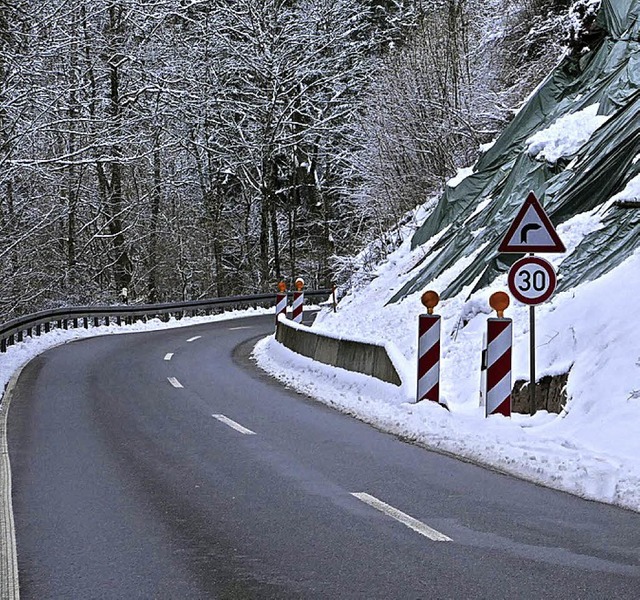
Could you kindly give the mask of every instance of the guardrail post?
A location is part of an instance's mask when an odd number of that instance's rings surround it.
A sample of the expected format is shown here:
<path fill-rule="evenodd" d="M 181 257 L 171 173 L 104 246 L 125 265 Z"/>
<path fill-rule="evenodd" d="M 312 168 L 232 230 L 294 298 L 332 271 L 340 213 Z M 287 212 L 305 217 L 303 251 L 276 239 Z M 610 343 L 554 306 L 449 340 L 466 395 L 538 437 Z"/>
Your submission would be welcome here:
<path fill-rule="evenodd" d="M 0 352 L 4 353 L 7 349 L 7 345 L 6 340 L 5 338 L 1 338 L 0 341 Z"/>
<path fill-rule="evenodd" d="M 73 319 L 73 328 L 76 329 L 78 328 L 78 319 L 77 317 Z"/>
<path fill-rule="evenodd" d="M 488 318 L 487 323 L 487 367 L 485 401 L 485 416 L 500 414 L 509 417 L 511 413 L 511 384 L 512 378 L 511 374 L 512 356 L 512 320 L 504 317 L 504 310 L 509 306 L 509 296 L 503 292 L 496 292 L 490 298 L 490 305 L 497 312 L 498 318 Z"/>
<path fill-rule="evenodd" d="M 99 319 L 98 317 L 94 317 L 93 322 L 93 326 L 95 327 L 99 327 Z"/>
<path fill-rule="evenodd" d="M 116 324 L 119 326 L 123 325 L 122 324 L 121 316 L 119 315 L 117 315 L 116 320 Z"/>
<path fill-rule="evenodd" d="M 36 328 L 36 336 L 40 336 L 41 334 L 41 324 L 37 324 L 35 330 Z"/>
<path fill-rule="evenodd" d="M 86 329 L 88 329 L 88 317 L 84 316 L 86 317 L 83 317 L 83 327 Z"/>
<path fill-rule="evenodd" d="M 21 329 L 17 334 L 17 341 L 19 342 L 23 342 L 23 332 Z"/>
<path fill-rule="evenodd" d="M 48 320 L 44 325 L 45 333 L 49 333 L 51 329 L 51 324 Z"/>
<path fill-rule="evenodd" d="M 104 321 L 105 319 L 105 325 L 108 326 L 110 325 L 110 318 L 109 316 L 105 316 Z"/>

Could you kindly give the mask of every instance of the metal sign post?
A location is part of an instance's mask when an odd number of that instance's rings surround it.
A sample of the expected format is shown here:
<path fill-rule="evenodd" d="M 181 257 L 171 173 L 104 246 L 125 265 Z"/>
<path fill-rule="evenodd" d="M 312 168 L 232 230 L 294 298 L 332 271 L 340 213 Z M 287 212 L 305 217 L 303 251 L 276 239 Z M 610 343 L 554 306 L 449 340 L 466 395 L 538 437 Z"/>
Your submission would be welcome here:
<path fill-rule="evenodd" d="M 529 413 L 532 417 L 536 412 L 536 355 L 535 332 L 535 305 L 531 305 L 529 308 L 530 342 L 530 369 L 529 402 Z"/>
<path fill-rule="evenodd" d="M 529 413 L 533 416 L 536 412 L 536 395 L 535 390 L 536 368 L 535 319 L 535 305 L 542 303 L 552 295 L 557 284 L 557 280 L 554 268 L 548 261 L 530 254 L 529 256 L 516 261 L 509 271 L 508 280 L 508 285 L 511 292 L 516 299 L 529 306 L 530 344 L 530 366 Z"/>
<path fill-rule="evenodd" d="M 532 191 L 528 196 L 505 235 L 498 249 L 500 253 L 530 253 L 530 255 L 515 262 L 509 271 L 508 280 L 509 289 L 515 298 L 529 307 L 530 351 L 529 413 L 533 416 L 536 412 L 536 377 L 535 306 L 549 299 L 555 290 L 557 280 L 554 268 L 548 261 L 534 256 L 532 252 L 549 253 L 561 253 L 567 251 L 542 206 Z"/>

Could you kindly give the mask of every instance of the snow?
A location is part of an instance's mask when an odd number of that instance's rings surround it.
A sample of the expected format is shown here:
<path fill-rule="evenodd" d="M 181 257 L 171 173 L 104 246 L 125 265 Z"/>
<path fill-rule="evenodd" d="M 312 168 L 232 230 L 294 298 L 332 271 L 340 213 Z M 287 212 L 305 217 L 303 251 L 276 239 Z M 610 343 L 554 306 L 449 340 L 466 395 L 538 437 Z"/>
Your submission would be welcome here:
<path fill-rule="evenodd" d="M 462 182 L 466 177 L 470 176 L 473 172 L 473 167 L 465 167 L 467 168 L 458 169 L 457 174 L 452 178 L 447 181 L 446 184 L 449 187 L 454 188 Z"/>
<path fill-rule="evenodd" d="M 622 203 L 629 202 L 635 203 L 640 202 L 640 175 L 638 175 L 630 180 L 622 191 L 611 198 L 611 202 L 615 202 L 617 201 Z"/>
<path fill-rule="evenodd" d="M 480 144 L 479 149 L 480 153 L 485 153 L 489 151 L 495 144 L 497 140 L 497 138 L 489 142 L 484 144 Z"/>
<path fill-rule="evenodd" d="M 599 104 L 594 104 L 582 110 L 564 116 L 558 119 L 549 127 L 536 133 L 526 141 L 528 154 L 537 160 L 541 161 L 545 160 L 554 165 L 561 157 L 568 157 L 576 153 L 585 142 L 590 138 L 594 131 L 607 121 L 609 117 L 605 115 L 597 115 Z"/>

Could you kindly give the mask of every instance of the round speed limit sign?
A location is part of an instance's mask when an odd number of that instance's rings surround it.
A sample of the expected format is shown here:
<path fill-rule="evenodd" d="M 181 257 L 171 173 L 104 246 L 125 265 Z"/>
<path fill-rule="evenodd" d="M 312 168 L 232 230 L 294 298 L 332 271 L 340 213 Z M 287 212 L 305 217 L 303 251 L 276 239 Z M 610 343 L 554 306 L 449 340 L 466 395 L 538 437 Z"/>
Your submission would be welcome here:
<path fill-rule="evenodd" d="M 551 297 L 555 289 L 557 281 L 555 270 L 549 262 L 539 257 L 531 256 L 517 260 L 511 268 L 508 275 L 508 287 L 515 298 L 524 304 L 535 305 L 542 303 Z"/>

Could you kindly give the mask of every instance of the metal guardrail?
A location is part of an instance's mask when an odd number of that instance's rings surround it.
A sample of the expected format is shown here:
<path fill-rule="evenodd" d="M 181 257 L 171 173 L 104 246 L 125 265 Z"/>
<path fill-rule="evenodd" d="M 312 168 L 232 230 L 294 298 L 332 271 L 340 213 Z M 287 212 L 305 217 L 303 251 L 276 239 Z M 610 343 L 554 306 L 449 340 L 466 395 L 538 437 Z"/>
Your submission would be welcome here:
<path fill-rule="evenodd" d="M 275 305 L 276 293 L 265 293 L 255 295 L 235 296 L 201 300 L 159 304 L 109 305 L 81 307 L 69 307 L 47 310 L 17 318 L 0 325 L 0 352 L 6 352 L 7 347 L 23 340 L 25 335 L 32 336 L 50 332 L 52 328 L 68 329 L 70 325 L 74 328 L 105 325 L 109 325 L 113 319 L 117 325 L 130 324 L 136 321 L 159 317 L 166 321 L 172 316 L 182 317 L 189 316 L 206 315 L 230 308 L 235 309 Z M 327 298 L 331 296 L 332 289 L 305 290 L 305 298 Z"/>

